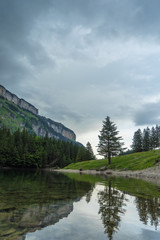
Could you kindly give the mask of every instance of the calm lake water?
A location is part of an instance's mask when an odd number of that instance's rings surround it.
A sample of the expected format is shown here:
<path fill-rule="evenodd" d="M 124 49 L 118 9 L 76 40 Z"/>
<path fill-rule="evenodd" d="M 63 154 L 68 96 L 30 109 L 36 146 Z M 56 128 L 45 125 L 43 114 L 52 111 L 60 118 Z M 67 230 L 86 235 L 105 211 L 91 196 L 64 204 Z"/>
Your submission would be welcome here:
<path fill-rule="evenodd" d="M 98 240 L 96 239 L 104 240 L 108 239 L 119 240 L 160 240 L 160 189 L 156 186 L 141 180 L 137 180 L 125 178 L 102 178 L 99 176 L 73 174 L 63 174 L 47 172 L 20 172 L 11 170 L 9 171 L 0 171 L 0 239 L 7 240 Z"/>

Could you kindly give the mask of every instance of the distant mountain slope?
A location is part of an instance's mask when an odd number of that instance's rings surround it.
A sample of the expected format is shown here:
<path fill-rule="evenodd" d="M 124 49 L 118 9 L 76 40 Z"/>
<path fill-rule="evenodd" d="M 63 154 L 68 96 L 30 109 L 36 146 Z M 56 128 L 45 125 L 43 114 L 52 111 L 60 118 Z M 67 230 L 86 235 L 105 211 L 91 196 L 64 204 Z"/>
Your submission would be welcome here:
<path fill-rule="evenodd" d="M 13 132 L 19 128 L 22 129 L 25 127 L 30 133 L 35 133 L 39 136 L 43 136 L 44 137 L 47 132 L 49 137 L 54 137 L 57 139 L 69 141 L 74 141 L 76 140 L 76 136 L 74 132 L 60 123 L 54 121 L 45 117 L 38 115 L 38 109 L 37 109 L 32 105 L 24 100 L 25 99 L 20 99 L 15 95 L 11 93 L 2 86 L 0 86 L 0 127 L 4 126 L 11 129 L 12 133 Z"/>
<path fill-rule="evenodd" d="M 25 110 L 27 110 L 33 113 L 34 114 L 38 115 L 38 109 L 34 107 L 34 106 L 23 99 L 19 98 L 14 94 L 9 91 L 4 87 L 1 84 L 0 86 L 0 96 L 7 100 L 12 102 L 14 103 L 21 108 Z"/>

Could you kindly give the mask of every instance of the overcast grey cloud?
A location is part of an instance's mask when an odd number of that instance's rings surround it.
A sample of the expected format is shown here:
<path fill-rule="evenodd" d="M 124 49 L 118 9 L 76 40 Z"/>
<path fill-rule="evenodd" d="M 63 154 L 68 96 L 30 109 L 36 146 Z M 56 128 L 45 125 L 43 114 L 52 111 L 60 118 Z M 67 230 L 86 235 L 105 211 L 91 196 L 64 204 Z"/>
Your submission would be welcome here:
<path fill-rule="evenodd" d="M 160 120 L 160 112 L 157 110 L 160 109 L 160 99 L 159 101 L 151 103 L 148 103 L 141 106 L 137 111 L 136 113 L 135 111 L 135 121 L 136 125 L 140 126 L 143 125 L 153 125 L 158 124 L 159 126 Z"/>
<path fill-rule="evenodd" d="M 121 0 L 44 0 L 0 0 L 0 83 L 19 96 L 24 98 L 39 108 L 40 114 L 60 122 L 74 130 L 77 135 L 77 139 L 85 144 L 89 140 L 93 146 L 97 145 L 99 130 L 104 119 L 108 114 L 116 124 L 128 147 L 129 146 L 135 129 L 139 127 L 159 123 L 160 87 L 160 16 L 159 12 L 160 6 L 159 0 Z"/>

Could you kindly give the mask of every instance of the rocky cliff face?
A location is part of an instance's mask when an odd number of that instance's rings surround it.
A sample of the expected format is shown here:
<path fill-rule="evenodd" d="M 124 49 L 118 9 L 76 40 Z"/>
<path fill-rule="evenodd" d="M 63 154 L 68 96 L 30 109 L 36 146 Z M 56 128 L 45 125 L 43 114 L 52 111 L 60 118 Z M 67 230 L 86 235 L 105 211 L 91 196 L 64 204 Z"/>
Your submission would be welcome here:
<path fill-rule="evenodd" d="M 6 89 L 2 86 L 0 84 L 0 96 L 7 100 L 12 102 L 21 108 L 29 111 L 36 115 L 38 115 L 38 109 L 36 108 L 32 105 L 23 99 L 18 98 L 15 94 L 13 94 Z"/>
<path fill-rule="evenodd" d="M 57 139 L 68 141 L 68 140 L 72 141 L 76 141 L 76 136 L 74 132 L 60 123 L 54 121 L 45 117 L 38 115 L 38 109 L 23 99 L 18 98 L 18 97 L 4 88 L 4 87 L 0 85 L 0 127 L 4 126 L 11 129 L 13 131 L 19 128 L 24 128 L 28 129 L 29 132 L 36 133 L 36 135 L 44 137 L 48 133 L 48 137 L 53 137 Z M 29 110 L 30 114 L 27 114 Z"/>
<path fill-rule="evenodd" d="M 46 133 L 48 133 L 48 136 L 51 137 L 55 137 L 56 139 L 60 139 L 64 140 L 68 139 L 72 141 L 76 141 L 76 136 L 74 132 L 63 125 L 64 124 L 58 123 L 50 119 L 40 116 L 38 116 L 38 121 L 33 121 L 32 124 L 33 129 L 35 133 L 39 136 L 45 137 Z"/>

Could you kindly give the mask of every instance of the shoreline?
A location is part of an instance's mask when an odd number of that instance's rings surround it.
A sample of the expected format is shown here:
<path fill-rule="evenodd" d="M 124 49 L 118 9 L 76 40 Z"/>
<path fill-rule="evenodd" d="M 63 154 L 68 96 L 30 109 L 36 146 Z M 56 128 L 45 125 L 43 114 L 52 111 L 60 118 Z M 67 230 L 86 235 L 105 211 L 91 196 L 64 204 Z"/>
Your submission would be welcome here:
<path fill-rule="evenodd" d="M 41 171 L 57 172 L 64 173 L 75 173 L 82 174 L 99 175 L 105 177 L 113 177 L 111 176 L 118 177 L 131 178 L 140 179 L 148 182 L 153 183 L 159 186 L 160 186 L 160 164 L 159 164 L 154 167 L 149 168 L 141 170 L 134 170 L 136 171 L 124 169 L 122 170 L 115 170 L 111 169 L 103 170 L 87 170 L 69 169 L 55 169 L 51 168 L 39 169 Z M 15 170 L 27 170 L 34 171 L 38 169 L 25 169 L 6 167 L 1 167 L 0 169 L 3 170 L 10 170 L 14 169 Z"/>
<path fill-rule="evenodd" d="M 50 170 L 52 171 L 68 173 L 72 173 L 87 174 L 95 175 L 110 176 L 116 176 L 128 178 L 132 178 L 141 179 L 146 181 L 151 182 L 155 184 L 160 185 L 160 165 L 157 166 L 141 170 L 132 171 L 130 170 L 113 170 L 111 169 L 103 171 L 91 170 L 85 170 L 79 171 L 81 170 L 66 169 Z"/>

